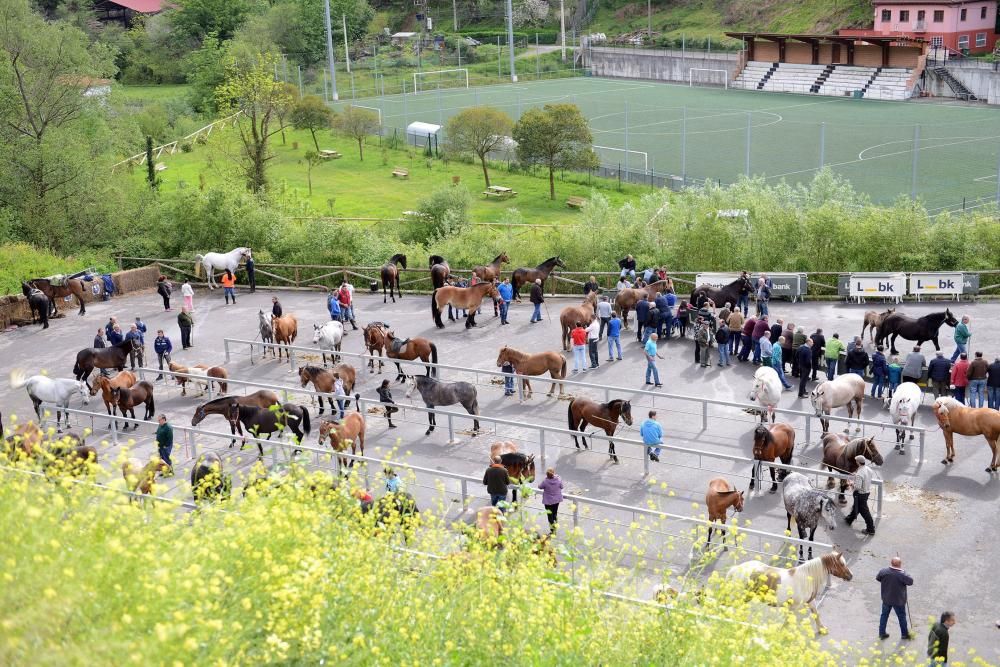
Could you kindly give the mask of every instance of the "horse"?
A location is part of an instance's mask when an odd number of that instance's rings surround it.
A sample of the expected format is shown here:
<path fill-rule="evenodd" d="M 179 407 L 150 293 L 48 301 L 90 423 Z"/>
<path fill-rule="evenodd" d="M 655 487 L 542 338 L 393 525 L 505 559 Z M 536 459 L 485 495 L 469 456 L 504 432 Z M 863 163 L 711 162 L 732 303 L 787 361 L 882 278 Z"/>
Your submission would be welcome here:
<path fill-rule="evenodd" d="M 149 495 L 153 492 L 156 474 L 160 472 L 169 472 L 169 466 L 159 456 L 155 455 L 145 465 L 138 458 L 127 458 L 122 464 L 121 470 L 125 481 L 127 490 L 133 494 L 130 502 L 136 502 L 135 495 Z"/>
<path fill-rule="evenodd" d="M 502 252 L 488 265 L 475 266 L 472 270 L 472 274 L 484 282 L 499 282 L 502 265 L 510 261 L 506 252 Z M 495 318 L 499 315 L 498 302 L 499 297 L 494 295 L 493 300 Z"/>
<path fill-rule="evenodd" d="M 337 321 L 330 321 L 322 326 L 314 324 L 314 336 L 312 341 L 313 345 L 317 345 L 322 350 L 321 355 L 323 364 L 326 365 L 326 351 L 331 351 L 331 363 L 335 363 L 339 360 L 339 355 L 332 354 L 332 351 L 340 352 L 344 333 L 343 323 Z"/>
<path fill-rule="evenodd" d="M 533 284 L 536 279 L 541 279 L 544 290 L 544 284 L 552 270 L 557 266 L 566 269 L 565 265 L 559 257 L 555 256 L 548 259 L 533 269 L 524 267 L 515 269 L 512 273 L 511 281 L 513 288 L 513 293 L 514 299 L 520 302 L 519 290 L 521 285 L 529 284 Z"/>
<path fill-rule="evenodd" d="M 883 319 L 879 326 L 875 340 L 876 345 L 883 344 L 886 339 L 891 337 L 890 342 L 891 354 L 899 354 L 894 344 L 897 337 L 914 341 L 919 345 L 926 341 L 932 341 L 937 351 L 941 349 L 938 340 L 939 330 L 943 323 L 956 328 L 958 321 L 948 308 L 944 312 L 933 313 L 915 319 L 901 313 L 895 312 Z"/>
<path fill-rule="evenodd" d="M 190 477 L 193 498 L 196 504 L 206 500 L 224 500 L 230 497 L 232 485 L 232 477 L 224 472 L 222 459 L 216 452 L 207 452 L 200 455 L 192 468 Z"/>
<path fill-rule="evenodd" d="M 771 566 L 756 560 L 744 562 L 731 568 L 726 575 L 728 579 L 763 588 L 768 592 L 767 599 L 772 606 L 807 606 L 814 621 L 817 634 L 825 633 L 825 629 L 822 625 L 815 603 L 821 592 L 829 585 L 831 575 L 850 582 L 853 576 L 841 552 L 834 551 L 791 568 L 780 568 Z"/>
<path fill-rule="evenodd" d="M 404 254 L 398 253 L 390 257 L 387 263 L 382 266 L 380 272 L 383 289 L 384 304 L 386 301 L 386 289 L 388 286 L 388 293 L 394 304 L 393 287 L 401 298 L 401 293 L 399 285 L 399 276 L 400 270 L 397 265 L 401 265 L 403 271 L 407 268 L 407 259 Z"/>
<path fill-rule="evenodd" d="M 894 425 L 915 426 L 919 408 L 923 400 L 923 392 L 917 384 L 910 382 L 906 382 L 899 385 L 892 394 L 892 398 L 883 399 L 889 406 L 890 415 Z M 897 428 L 895 449 L 901 454 L 905 454 L 906 431 Z M 909 435 L 910 440 L 915 439 L 912 430 Z"/>
<path fill-rule="evenodd" d="M 508 475 L 512 481 L 512 501 L 517 503 L 517 485 L 524 483 L 532 483 L 535 478 L 535 455 L 528 455 L 518 451 L 516 444 L 510 440 L 492 444 L 490 448 L 490 461 L 499 455 L 501 464 L 507 471 Z"/>
<path fill-rule="evenodd" d="M 780 422 L 767 426 L 761 423 L 754 429 L 753 454 L 754 464 L 751 475 L 749 490 L 753 490 L 757 479 L 761 477 L 762 461 L 773 462 L 776 458 L 786 465 L 791 464 L 795 442 L 795 430 L 789 423 Z M 777 490 L 774 467 L 770 467 L 770 474 L 772 485 L 769 493 L 774 494 Z M 782 481 L 787 475 L 787 471 L 782 470 L 778 477 L 778 481 Z"/>
<path fill-rule="evenodd" d="M 432 255 L 429 258 L 429 267 L 432 287 L 435 288 L 443 287 L 450 276 L 450 267 L 447 261 L 442 256 Z"/>
<path fill-rule="evenodd" d="M 230 444 L 231 448 L 235 443 L 235 436 L 237 432 L 242 436 L 243 432 L 238 421 L 230 419 L 230 407 L 233 402 L 243 405 L 250 405 L 269 410 L 272 406 L 280 405 L 280 399 L 275 392 L 268 390 L 259 390 L 250 394 L 243 396 L 222 397 L 211 400 L 197 407 L 192 418 L 191 426 L 198 426 L 208 415 L 213 414 L 224 416 L 230 424 L 233 437 Z"/>
<path fill-rule="evenodd" d="M 883 320 L 895 312 L 895 307 L 888 309 L 882 313 L 873 310 L 865 312 L 861 336 L 862 340 L 867 329 L 870 341 L 874 342 L 874 336 Z"/>
<path fill-rule="evenodd" d="M 95 368 L 114 368 L 122 372 L 131 352 L 136 346 L 135 339 L 125 339 L 119 344 L 103 348 L 86 348 L 79 351 L 74 365 L 73 372 L 76 379 L 86 382 Z"/>
<path fill-rule="evenodd" d="M 476 327 L 475 315 L 485 297 L 489 296 L 495 299 L 499 298 L 499 294 L 494 283 L 490 282 L 482 282 L 466 288 L 462 288 L 448 285 L 434 290 L 432 294 L 432 316 L 437 328 L 444 328 L 444 324 L 441 318 L 441 312 L 445 305 L 452 306 L 457 309 L 467 310 L 466 329 Z"/>
<path fill-rule="evenodd" d="M 518 376 L 520 375 L 525 398 L 530 398 L 532 392 L 530 382 L 526 377 L 541 375 L 548 372 L 553 381 L 547 395 L 552 396 L 558 383 L 560 397 L 564 395 L 563 383 L 556 381 L 565 379 L 567 372 L 567 361 L 559 352 L 550 351 L 530 354 L 505 346 L 499 352 L 496 364 L 500 367 L 509 362 L 513 365 Z"/>
<path fill-rule="evenodd" d="M 755 371 L 753 383 L 747 400 L 759 402 L 763 409 L 760 413 L 762 425 L 769 418 L 772 424 L 775 422 L 775 409 L 780 399 L 782 391 L 782 385 L 776 370 L 767 366 L 762 366 Z"/>
<path fill-rule="evenodd" d="M 297 318 L 290 314 L 279 317 L 272 317 L 272 326 L 274 330 L 275 341 L 278 346 L 278 360 L 280 361 L 282 353 L 281 345 L 292 345 L 297 337 Z M 290 359 L 290 351 L 285 350 L 285 356 Z"/>
<path fill-rule="evenodd" d="M 506 522 L 506 518 L 503 513 L 499 508 L 492 506 L 486 506 L 477 510 L 475 517 L 476 535 L 486 543 L 492 545 L 497 543 L 503 533 Z"/>
<path fill-rule="evenodd" d="M 208 391 L 210 384 L 214 380 L 218 386 L 219 392 L 225 394 L 228 389 L 228 383 L 224 381 L 228 378 L 228 373 L 224 367 L 218 366 L 209 366 L 205 364 L 197 364 L 189 367 L 170 361 L 167 366 L 172 373 L 184 374 L 175 377 L 176 383 L 182 387 L 182 396 L 186 396 L 186 384 L 190 382 L 200 385 L 202 389 L 199 396 Z M 185 377 L 190 375 L 198 377 Z"/>
<path fill-rule="evenodd" d="M 829 416 L 833 408 L 847 406 L 849 417 L 860 419 L 862 415 L 862 407 L 865 394 L 865 380 L 860 376 L 853 373 L 838 375 L 835 379 L 823 381 L 810 392 L 810 401 L 815 412 L 815 416 L 820 418 L 824 436 L 829 430 Z M 844 428 L 845 433 L 849 432 L 850 428 L 849 424 Z M 856 432 L 860 432 L 861 427 L 859 423 L 856 427 Z"/>
<path fill-rule="evenodd" d="M 435 344 L 427 339 L 419 337 L 409 338 L 401 340 L 395 337 L 394 332 L 390 331 L 384 331 L 383 339 L 386 356 L 393 359 L 412 360 L 419 358 L 423 362 L 437 364 L 438 360 L 437 348 Z M 397 380 L 405 382 L 406 376 L 399 363 L 395 361 L 397 368 Z M 438 371 L 433 366 L 426 366 L 426 377 L 436 377 Z"/>
<path fill-rule="evenodd" d="M 372 322 L 365 326 L 363 330 L 365 345 L 370 358 L 367 364 L 372 374 L 376 373 L 374 356 L 377 351 L 379 356 L 378 367 L 378 373 L 381 374 L 383 366 L 382 356 L 385 349 L 385 335 L 387 331 L 383 322 Z"/>
<path fill-rule="evenodd" d="M 302 389 L 312 382 L 316 391 L 330 394 L 334 393 L 334 386 L 335 382 L 334 373 L 339 373 L 345 392 L 348 396 L 343 399 L 349 407 L 350 401 L 349 396 L 353 391 L 356 380 L 356 370 L 348 364 L 341 364 L 330 370 L 310 365 L 299 367 L 299 375 Z M 327 396 L 327 401 L 332 411 L 335 415 L 339 409 L 335 405 L 334 398 Z M 319 414 L 323 414 L 324 409 L 323 402 L 323 396 L 318 396 Z"/>
<path fill-rule="evenodd" d="M 262 359 L 266 358 L 266 354 L 269 348 L 273 358 L 276 356 L 274 347 L 270 347 L 265 344 L 274 344 L 274 335 L 273 328 L 269 320 L 262 310 L 259 310 L 259 334 L 263 344 Z"/>
<path fill-rule="evenodd" d="M 329 439 L 330 447 L 337 452 L 344 452 L 349 444 L 353 456 L 359 447 L 361 456 L 364 456 L 364 442 L 366 430 L 366 420 L 359 410 L 345 414 L 344 419 L 337 421 L 325 419 L 320 421 L 318 442 L 321 447 L 325 439 Z M 337 456 L 341 468 L 353 467 L 354 460 Z M 358 401 L 355 406 L 359 409 Z"/>
<path fill-rule="evenodd" d="M 10 384 L 12 391 L 25 387 L 32 402 L 34 410 L 38 419 L 42 420 L 41 406 L 42 402 L 56 404 L 57 432 L 61 432 L 61 416 L 64 410 L 68 410 L 70 398 L 76 393 L 80 393 L 84 405 L 89 404 L 90 399 L 88 386 L 84 381 L 61 378 L 52 378 L 42 375 L 27 376 L 22 370 L 13 370 L 10 375 Z M 66 412 L 66 426 L 70 425 L 70 415 Z"/>
<path fill-rule="evenodd" d="M 595 317 L 597 302 L 597 296 L 596 292 L 590 292 L 584 299 L 580 306 L 567 306 L 562 309 L 560 313 L 560 323 L 562 331 L 562 346 L 564 351 L 570 351 L 570 332 L 577 323 L 582 323 L 585 327 L 589 325 Z"/>
<path fill-rule="evenodd" d="M 221 273 L 227 269 L 235 274 L 237 268 L 242 260 L 251 255 L 251 249 L 246 247 L 238 247 L 226 253 L 209 252 L 204 255 L 200 254 L 196 255 L 196 262 L 201 264 L 207 276 L 209 289 L 214 289 L 218 286 L 215 280 L 215 271 L 217 270 Z"/>
<path fill-rule="evenodd" d="M 722 477 L 712 479 L 709 483 L 705 498 L 709 522 L 720 522 L 724 526 L 728 520 L 728 509 L 732 507 L 738 512 L 742 512 L 744 507 L 744 493 L 731 488 L 729 482 Z M 710 523 L 706 545 L 710 545 L 712 537 L 713 527 Z M 719 528 L 723 535 L 723 546 L 725 547 L 726 528 Z"/>
<path fill-rule="evenodd" d="M 631 288 L 621 289 L 615 296 L 614 303 L 614 310 L 619 313 L 625 327 L 628 328 L 628 317 L 629 313 L 639 301 L 645 299 L 645 291 L 641 289 Z"/>
<path fill-rule="evenodd" d="M 135 374 L 129 371 L 122 371 L 113 378 L 109 378 L 104 376 L 98 376 L 90 389 L 89 394 L 92 397 L 101 392 L 103 401 L 110 418 L 117 414 L 117 403 L 113 397 L 113 389 L 120 387 L 128 388 L 134 385 L 137 380 Z M 111 422 L 109 418 L 108 428 L 111 428 Z"/>
<path fill-rule="evenodd" d="M 689 302 L 699 309 L 708 298 L 720 307 L 727 302 L 734 305 L 738 303 L 743 288 L 753 293 L 753 288 L 749 277 L 742 276 L 719 289 L 709 285 L 700 285 L 691 291 Z"/>
<path fill-rule="evenodd" d="M 859 466 L 855 459 L 856 455 L 862 455 L 876 465 L 882 466 L 884 461 L 876 445 L 874 436 L 867 438 L 857 438 L 850 440 L 838 434 L 830 433 L 823 436 L 821 443 L 823 451 L 823 458 L 820 468 L 826 467 L 830 471 L 851 474 L 855 473 Z M 842 505 L 847 502 L 845 493 L 849 480 L 840 479 L 838 500 Z M 827 481 L 827 489 L 833 488 L 835 484 L 831 476 Z"/>
<path fill-rule="evenodd" d="M 270 440 L 271 435 L 276 432 L 280 434 L 288 427 L 296 437 L 296 441 L 299 445 L 311 431 L 309 412 L 305 407 L 290 403 L 281 404 L 280 409 L 263 408 L 252 405 L 241 404 L 229 398 L 227 417 L 232 425 L 241 426 L 250 434 L 259 439 L 260 434 L 266 434 L 266 439 Z M 259 456 L 263 457 L 263 447 L 258 441 Z M 245 446 L 245 436 L 242 443 L 240 450 Z"/>
<path fill-rule="evenodd" d="M 972 408 L 966 407 L 952 397 L 941 397 L 935 400 L 933 408 L 935 416 L 944 434 L 946 446 L 946 457 L 942 460 L 942 464 L 954 463 L 955 455 L 953 439 L 955 433 L 968 436 L 983 435 L 991 449 L 992 457 L 990 465 L 986 468 L 987 472 L 996 473 L 1000 467 L 1000 416 L 1000 411 L 988 408 Z"/>
<path fill-rule="evenodd" d="M 41 290 L 22 281 L 22 291 L 28 302 L 32 315 L 32 323 L 36 322 L 36 316 L 43 329 L 49 328 L 49 316 L 52 305 L 49 298 Z"/>
<path fill-rule="evenodd" d="M 152 384 L 147 381 L 141 381 L 130 387 L 112 387 L 112 398 L 124 417 L 129 417 L 134 420 L 136 419 L 134 407 L 140 404 L 144 404 L 145 410 L 143 420 L 150 420 L 155 413 L 154 389 Z M 124 431 L 128 429 L 127 420 L 122 429 Z M 133 431 L 139 427 L 137 423 L 133 425 Z"/>
<path fill-rule="evenodd" d="M 630 427 L 633 423 L 630 402 L 622 399 L 614 399 L 607 403 L 599 403 L 583 398 L 573 398 L 568 405 L 568 419 L 570 431 L 580 431 L 584 449 L 588 448 L 584 434 L 584 426 L 591 425 L 604 431 L 609 438 L 609 456 L 614 463 L 619 463 L 613 442 L 609 437 L 614 435 L 620 418 Z M 574 433 L 573 439 L 577 449 L 581 448 Z"/>
<path fill-rule="evenodd" d="M 782 482 L 782 495 L 787 517 L 786 530 L 791 531 L 791 521 L 794 516 L 798 531 L 799 539 L 813 541 L 815 533 L 821 519 L 825 520 L 827 530 L 831 532 L 836 529 L 838 512 L 831 498 L 823 492 L 813 488 L 808 478 L 801 473 L 790 472 Z M 799 563 L 804 561 L 804 547 L 799 545 Z M 813 557 L 811 544 L 808 550 L 809 559 Z"/>
<path fill-rule="evenodd" d="M 76 278 L 64 278 L 61 285 L 52 285 L 52 277 L 32 279 L 28 281 L 29 286 L 39 290 L 49 299 L 50 305 L 49 317 L 54 317 L 58 316 L 57 300 L 71 295 L 75 297 L 79 304 L 78 315 L 86 315 L 85 300 L 86 289 L 83 280 Z"/>
<path fill-rule="evenodd" d="M 473 420 L 473 438 L 480 429 L 477 393 L 474 385 L 466 382 L 459 382 L 445 383 L 428 376 L 413 375 L 409 377 L 409 385 L 405 395 L 409 399 L 415 389 L 419 392 L 426 407 L 432 409 L 427 413 L 429 426 L 424 436 L 429 436 L 436 427 L 436 416 L 433 410 L 436 406 L 445 406 L 457 404 L 461 404 L 469 414 L 473 415 L 478 418 Z"/>

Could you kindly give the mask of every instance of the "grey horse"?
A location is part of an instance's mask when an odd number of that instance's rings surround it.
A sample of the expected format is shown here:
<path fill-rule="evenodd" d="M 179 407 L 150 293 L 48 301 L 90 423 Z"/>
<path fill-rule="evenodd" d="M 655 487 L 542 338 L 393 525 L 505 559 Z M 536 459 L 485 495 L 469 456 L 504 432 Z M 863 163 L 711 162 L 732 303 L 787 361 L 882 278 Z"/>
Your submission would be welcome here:
<path fill-rule="evenodd" d="M 479 416 L 477 393 L 474 385 L 466 382 L 458 382 L 446 383 L 427 376 L 409 376 L 408 381 L 409 385 L 405 396 L 410 398 L 415 388 L 419 392 L 427 408 L 460 404 L 466 409 L 468 413 L 475 416 Z M 436 425 L 436 417 L 434 412 L 428 412 L 429 427 L 425 434 L 430 436 Z M 479 419 L 474 419 L 473 432 L 478 432 L 480 428 Z"/>
<path fill-rule="evenodd" d="M 274 341 L 273 329 L 271 323 L 265 315 L 263 311 L 259 309 L 259 333 L 263 343 L 268 343 L 273 345 Z M 266 354 L 269 348 L 264 345 L 262 357 L 266 357 Z M 275 355 L 275 349 L 272 345 L 270 349 L 273 358 Z"/>
<path fill-rule="evenodd" d="M 796 472 L 790 472 L 782 482 L 782 494 L 787 516 L 787 530 L 791 531 L 791 522 L 794 515 L 797 527 L 799 539 L 813 541 L 815 533 L 821 519 L 825 520 L 827 530 L 835 531 L 837 511 L 833 500 L 825 493 L 814 488 L 806 476 Z M 799 553 L 799 563 L 804 562 L 803 548 L 800 544 Z M 812 558 L 812 549 L 810 544 L 807 557 Z"/>

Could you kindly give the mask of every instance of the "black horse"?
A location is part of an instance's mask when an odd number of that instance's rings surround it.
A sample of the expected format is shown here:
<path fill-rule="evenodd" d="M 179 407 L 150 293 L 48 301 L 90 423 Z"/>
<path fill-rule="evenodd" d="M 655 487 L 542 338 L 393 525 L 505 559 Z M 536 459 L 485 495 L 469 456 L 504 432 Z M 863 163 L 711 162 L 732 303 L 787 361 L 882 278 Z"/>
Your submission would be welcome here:
<path fill-rule="evenodd" d="M 281 433 L 287 427 L 295 434 L 297 442 L 301 444 L 305 436 L 311 432 L 309 413 L 306 408 L 292 403 L 285 403 L 281 405 L 281 409 L 264 408 L 248 405 L 240 405 L 234 401 L 230 404 L 228 419 L 238 430 L 242 434 L 239 424 L 257 439 L 262 434 L 266 434 L 266 439 L 270 440 L 271 435 L 276 432 Z M 259 455 L 263 457 L 263 446 L 258 442 Z"/>
<path fill-rule="evenodd" d="M 529 285 L 537 279 L 541 279 L 544 289 L 544 284 L 552 270 L 557 266 L 564 269 L 567 267 L 557 255 L 546 260 L 541 264 L 534 268 L 527 268 L 523 267 L 515 269 L 512 273 L 511 282 L 513 286 L 513 296 L 515 300 L 520 301 L 519 288 L 524 285 Z"/>
<path fill-rule="evenodd" d="M 944 312 L 932 313 L 915 319 L 899 312 L 895 312 L 884 318 L 879 326 L 876 336 L 876 345 L 883 345 L 886 339 L 890 338 L 891 354 L 898 354 L 895 343 L 897 337 L 914 341 L 919 345 L 926 341 L 932 341 L 937 351 L 941 350 L 938 339 L 939 330 L 943 323 L 955 328 L 959 322 L 947 308 Z"/>
<path fill-rule="evenodd" d="M 386 291 L 388 287 L 388 295 L 395 304 L 394 288 L 401 299 L 401 293 L 399 285 L 399 279 L 400 265 L 404 271 L 407 267 L 407 259 L 405 255 L 401 253 L 397 253 L 390 257 L 389 261 L 381 267 L 380 273 L 383 289 L 384 303 L 386 303 Z"/>
<path fill-rule="evenodd" d="M 40 290 L 32 285 L 22 281 L 22 292 L 27 299 L 32 313 L 32 323 L 36 322 L 36 312 L 38 321 L 42 324 L 44 330 L 49 327 L 49 316 L 51 305 L 50 299 Z"/>
<path fill-rule="evenodd" d="M 702 307 L 707 299 L 711 299 L 715 305 L 721 308 L 728 301 L 734 308 L 740 299 L 741 291 L 745 288 L 752 293 L 752 284 L 748 277 L 742 276 L 736 280 L 720 288 L 716 288 L 708 285 L 697 286 L 691 293 L 689 302 L 698 308 Z"/>
<path fill-rule="evenodd" d="M 119 344 L 103 348 L 86 348 L 79 351 L 74 366 L 73 373 L 77 380 L 87 381 L 94 368 L 114 368 L 120 371 L 124 370 L 125 365 L 130 353 L 135 345 L 134 339 L 125 339 Z"/>
<path fill-rule="evenodd" d="M 196 503 L 207 500 L 225 500 L 230 497 L 232 486 L 232 477 L 224 472 L 222 459 L 215 452 L 209 452 L 199 456 L 191 471 L 191 484 L 193 497 Z"/>

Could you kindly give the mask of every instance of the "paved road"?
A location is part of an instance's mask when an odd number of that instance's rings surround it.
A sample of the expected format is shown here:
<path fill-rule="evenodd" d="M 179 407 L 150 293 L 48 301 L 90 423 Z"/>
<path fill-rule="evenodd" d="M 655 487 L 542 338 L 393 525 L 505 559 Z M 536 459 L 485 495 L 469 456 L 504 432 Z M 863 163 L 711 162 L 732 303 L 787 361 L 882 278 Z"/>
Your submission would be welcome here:
<path fill-rule="evenodd" d="M 944 443 L 936 427 L 927 437 L 926 459 L 920 461 L 915 447 L 904 457 L 891 452 L 892 431 L 875 431 L 886 459 L 880 473 L 887 481 L 887 497 L 877 536 L 870 538 L 841 524 L 832 535 L 820 530 L 817 539 L 837 544 L 849 557 L 855 578 L 851 584 L 839 583 L 831 587 L 820 609 L 833 638 L 868 642 L 876 633 L 878 592 L 873 576 L 893 554 L 900 553 L 916 581 L 910 610 L 923 637 L 926 619 L 947 607 L 959 612 L 960 623 L 951 634 L 956 657 L 969 645 L 993 661 L 1000 661 L 1000 637 L 993 600 L 1000 594 L 995 568 L 995 510 L 1000 481 L 982 472 L 990 455 L 981 438 L 957 438 L 958 463 L 946 469 L 939 463 Z M 620 444 L 621 465 L 611 464 L 603 444 L 590 451 L 578 451 L 566 437 L 546 439 L 548 464 L 557 468 L 572 492 L 610 501 L 657 508 L 686 515 L 700 515 L 706 481 L 720 473 L 743 489 L 748 471 L 722 461 L 702 460 L 703 471 L 695 457 L 665 456 L 646 479 L 638 448 Z M 514 307 L 511 327 L 502 327 L 486 310 L 472 333 L 457 324 L 438 332 L 432 325 L 426 296 L 409 296 L 383 307 L 374 296 L 358 294 L 358 323 L 385 319 L 402 335 L 431 337 L 439 345 L 440 362 L 494 370 L 497 348 L 506 343 L 531 352 L 559 348 L 558 309 L 571 301 L 550 299 L 544 323 L 528 325 L 529 305 Z M 0 353 L 6 365 L 68 377 L 77 349 L 90 344 L 96 329 L 114 313 L 124 324 L 141 314 L 152 332 L 163 326 L 179 348 L 175 313 L 163 313 L 155 293 L 94 304 L 83 318 L 72 315 L 55 321 L 50 330 L 22 329 L 0 336 Z M 380 416 L 370 415 L 368 455 L 382 456 L 396 447 L 415 465 L 475 475 L 483 473 L 489 444 L 501 438 L 517 440 L 528 452 L 538 452 L 538 437 L 531 429 L 485 426 L 486 433 L 472 438 L 459 423 L 459 443 L 450 445 L 444 428 L 425 438 L 425 415 L 407 410 L 398 429 L 389 432 Z M 626 394 L 632 400 L 635 425 L 624 430 L 623 437 L 638 438 L 638 425 L 651 405 L 657 408 L 670 443 L 715 452 L 749 455 L 753 418 L 734 408 L 711 408 L 706 430 L 698 404 Z M 236 306 L 223 306 L 221 293 L 197 293 L 195 348 L 174 354 L 180 363 L 223 363 L 222 337 L 255 338 L 258 309 L 269 310 L 271 293 L 241 294 Z M 754 369 L 746 364 L 727 369 L 694 367 L 690 341 L 663 342 L 661 368 L 667 392 L 743 402 Z M 547 382 L 535 383 L 535 398 L 522 404 L 479 375 L 480 408 L 484 415 L 564 427 L 567 402 L 545 396 Z M 810 331 L 819 323 L 828 335 L 838 330 L 843 337 L 859 332 L 864 306 L 776 303 L 771 314 L 795 321 Z M 605 385 L 642 388 L 643 359 L 638 344 L 626 335 L 625 361 L 602 365 L 579 378 L 597 386 L 571 392 L 604 401 Z M 317 294 L 280 293 L 285 310 L 300 317 L 300 345 L 309 345 L 312 324 L 326 321 L 323 297 Z M 749 498 L 741 519 L 751 519 L 754 528 L 780 533 L 786 525 L 779 495 L 764 494 Z M 286 364 L 269 361 L 251 366 L 248 359 L 234 356 L 227 368 L 232 377 L 292 385 L 298 380 Z M 988 324 L 1000 314 L 1000 304 L 961 305 L 956 310 L 973 316 L 973 348 L 1000 352 L 1000 337 Z M 186 424 L 199 398 L 181 397 L 174 385 L 157 385 L 157 411 L 165 411 L 177 424 Z M 665 566 L 684 567 L 688 545 L 681 540 L 677 549 L 655 548 L 641 565 L 646 573 Z M 815 424 L 810 442 L 804 442 L 804 422 L 797 419 L 797 464 L 815 467 L 818 451 Z M 23 392 L 0 392 L 2 413 L 27 415 L 31 405 Z M 407 485 L 424 503 L 442 498 L 431 479 L 407 479 Z M 380 377 L 395 377 L 388 367 L 384 376 L 360 374 L 357 392 L 372 399 Z M 468 518 L 454 500 L 459 485 L 447 484 L 446 504 L 450 517 Z M 254 456 L 227 450 L 228 468 L 245 471 Z M 151 453 L 151 428 L 141 428 L 135 437 L 140 455 Z M 348 334 L 345 351 L 362 351 L 361 331 Z M 887 421 L 887 412 L 869 401 L 864 417 Z M 592 519 L 629 522 L 632 518 L 611 512 L 595 512 Z M 906 312 L 921 314 L 941 308 L 933 304 L 905 305 Z M 782 399 L 782 408 L 807 408 L 790 392 Z M 447 372 L 442 379 L 476 381 L 476 375 Z M 933 427 L 933 416 L 925 409 L 918 424 Z M 203 425 L 222 432 L 226 424 L 210 419 Z M 393 391 L 398 402 L 407 403 L 402 386 Z M 594 530 L 595 522 L 582 515 L 584 529 Z M 897 629 L 885 648 L 896 650 Z M 664 532 L 681 532 L 677 526 L 662 524 Z M 177 480 L 186 478 L 187 468 L 181 463 Z M 950 329 L 943 347 L 951 353 Z M 612 525 L 609 529 L 622 536 L 626 530 Z M 204 444 L 225 448 L 225 441 Z M 732 563 L 725 555 L 719 567 Z"/>

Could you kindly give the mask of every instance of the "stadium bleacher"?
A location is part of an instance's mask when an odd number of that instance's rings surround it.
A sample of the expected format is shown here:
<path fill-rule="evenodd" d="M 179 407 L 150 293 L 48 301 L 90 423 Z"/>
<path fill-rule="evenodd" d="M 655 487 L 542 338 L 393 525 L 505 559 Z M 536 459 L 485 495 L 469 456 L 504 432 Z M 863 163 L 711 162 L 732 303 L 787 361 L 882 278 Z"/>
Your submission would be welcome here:
<path fill-rule="evenodd" d="M 819 65 L 749 61 L 733 82 L 733 87 L 763 91 L 814 94 L 830 96 L 851 96 L 861 90 L 861 97 L 888 100 L 903 100 L 909 98 L 912 92 L 907 83 L 912 73 L 911 69 L 836 65 Z"/>

